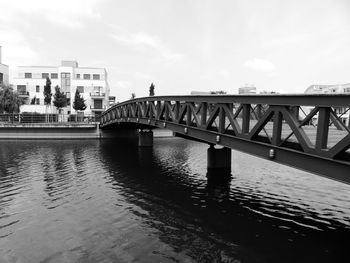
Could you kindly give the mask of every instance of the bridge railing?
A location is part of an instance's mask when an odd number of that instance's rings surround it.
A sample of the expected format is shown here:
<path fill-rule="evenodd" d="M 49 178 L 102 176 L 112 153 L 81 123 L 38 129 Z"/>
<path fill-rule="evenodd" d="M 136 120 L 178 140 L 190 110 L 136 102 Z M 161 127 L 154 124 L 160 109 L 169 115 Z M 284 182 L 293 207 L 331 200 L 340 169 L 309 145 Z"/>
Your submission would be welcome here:
<path fill-rule="evenodd" d="M 248 146 L 243 147 L 244 142 L 254 143 L 255 148 L 249 151 L 257 155 L 266 155 L 266 149 L 270 149 L 271 158 L 275 158 L 275 151 L 291 152 L 339 162 L 346 164 L 345 169 L 350 169 L 350 126 L 349 122 L 350 104 L 350 95 L 323 95 L 261 95 L 234 96 L 220 95 L 198 96 L 166 96 L 139 98 L 114 105 L 102 114 L 100 124 L 102 128 L 112 124 L 125 123 L 133 123 L 140 126 L 158 127 L 162 128 L 167 127 L 184 137 L 189 137 L 210 143 L 214 143 L 233 148 L 241 148 L 244 152 Z M 264 148 L 264 153 L 259 153 L 258 145 Z"/>

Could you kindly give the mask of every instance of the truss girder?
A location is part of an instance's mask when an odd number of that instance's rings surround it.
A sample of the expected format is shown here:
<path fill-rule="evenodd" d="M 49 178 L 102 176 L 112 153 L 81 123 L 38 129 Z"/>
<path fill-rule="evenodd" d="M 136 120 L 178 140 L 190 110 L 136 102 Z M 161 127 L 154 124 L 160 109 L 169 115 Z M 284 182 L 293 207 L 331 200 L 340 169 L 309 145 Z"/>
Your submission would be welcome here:
<path fill-rule="evenodd" d="M 304 156 L 308 159 L 325 161 L 334 163 L 330 167 L 335 168 L 340 162 L 342 167 L 348 170 L 348 182 L 350 182 L 350 128 L 343 121 L 344 114 L 350 110 L 350 95 L 334 96 L 298 96 L 294 95 L 288 96 L 282 96 L 183 96 L 151 97 L 132 100 L 117 104 L 105 111 L 102 115 L 100 126 L 104 128 L 113 123 L 123 123 L 128 122 L 162 128 L 171 128 L 174 132 L 206 142 L 220 144 L 235 149 L 234 143 L 227 143 L 230 139 L 235 142 L 242 141 L 251 145 L 249 153 L 254 154 L 254 145 L 268 149 L 280 152 L 289 152 L 284 156 Z M 341 116 L 335 112 L 341 106 L 344 112 Z M 306 168 L 312 172 L 323 173 L 315 169 Z M 292 161 L 279 161 L 292 166 Z M 211 141 L 210 136 L 215 136 L 215 142 Z M 298 161 L 295 166 L 303 169 Z M 305 106 L 309 112 L 306 114 Z M 277 154 L 274 159 L 278 160 Z M 316 121 L 317 125 L 312 124 Z"/>

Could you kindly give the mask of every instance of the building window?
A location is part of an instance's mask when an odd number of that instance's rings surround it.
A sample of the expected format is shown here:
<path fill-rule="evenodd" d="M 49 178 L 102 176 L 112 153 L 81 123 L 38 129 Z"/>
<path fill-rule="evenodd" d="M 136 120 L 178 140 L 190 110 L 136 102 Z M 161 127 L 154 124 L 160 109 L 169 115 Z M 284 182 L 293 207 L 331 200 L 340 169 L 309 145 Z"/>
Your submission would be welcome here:
<path fill-rule="evenodd" d="M 77 89 L 79 93 L 84 93 L 84 86 L 77 86 Z"/>
<path fill-rule="evenodd" d="M 70 89 L 71 82 L 70 77 L 70 73 L 61 73 L 61 86 L 64 92 L 65 91 L 66 91 Z"/>
<path fill-rule="evenodd" d="M 32 73 L 25 73 L 25 78 L 32 78 Z"/>
<path fill-rule="evenodd" d="M 3 80 L 3 73 L 0 73 L 0 84 L 2 84 Z"/>
<path fill-rule="evenodd" d="M 49 78 L 49 73 L 42 73 L 42 78 L 44 79 Z"/>
<path fill-rule="evenodd" d="M 94 109 L 103 109 L 103 107 L 102 104 L 103 106 L 102 100 L 94 100 Z"/>
<path fill-rule="evenodd" d="M 100 75 L 98 74 L 93 74 L 93 79 L 95 80 L 99 80 L 100 79 Z"/>
<path fill-rule="evenodd" d="M 40 86 L 38 85 L 36 85 L 36 92 L 40 92 Z"/>
<path fill-rule="evenodd" d="M 17 85 L 17 93 L 20 95 L 25 95 L 26 93 L 26 85 Z"/>
<path fill-rule="evenodd" d="M 66 73 L 62 72 L 61 74 L 61 78 L 70 78 L 70 73 Z"/>
<path fill-rule="evenodd" d="M 58 74 L 56 73 L 51 73 L 51 79 L 58 79 Z"/>
<path fill-rule="evenodd" d="M 96 95 L 101 96 L 102 92 L 102 87 L 98 86 L 94 86 L 94 93 L 92 94 Z"/>
<path fill-rule="evenodd" d="M 39 105 L 40 105 L 40 99 L 38 98 L 36 98 L 36 104 Z"/>
<path fill-rule="evenodd" d="M 76 74 L 76 78 L 79 79 L 80 79 L 80 74 Z"/>
<path fill-rule="evenodd" d="M 346 93 L 350 93 L 350 88 L 344 88 L 344 92 Z"/>
<path fill-rule="evenodd" d="M 90 79 L 90 74 L 83 74 L 83 78 L 86 79 Z"/>

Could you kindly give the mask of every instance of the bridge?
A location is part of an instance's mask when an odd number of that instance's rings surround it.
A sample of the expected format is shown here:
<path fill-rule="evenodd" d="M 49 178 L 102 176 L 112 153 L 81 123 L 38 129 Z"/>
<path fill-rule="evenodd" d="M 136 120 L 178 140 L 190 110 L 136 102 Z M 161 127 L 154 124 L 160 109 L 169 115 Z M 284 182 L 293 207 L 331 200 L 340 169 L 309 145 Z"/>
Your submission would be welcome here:
<path fill-rule="evenodd" d="M 116 129 L 127 128 L 139 130 L 139 146 L 151 146 L 153 142 L 152 129 L 157 128 L 165 128 L 173 131 L 176 136 L 209 144 L 208 155 L 208 169 L 231 169 L 231 149 L 237 150 L 275 162 L 297 168 L 349 184 L 350 180 L 350 126 L 349 122 L 350 104 L 350 95 L 323 95 L 239 95 L 235 96 L 225 95 L 183 96 L 159 96 L 139 98 L 116 104 L 101 114 L 100 129 Z M 223 146 L 218 150 L 214 145 Z"/>

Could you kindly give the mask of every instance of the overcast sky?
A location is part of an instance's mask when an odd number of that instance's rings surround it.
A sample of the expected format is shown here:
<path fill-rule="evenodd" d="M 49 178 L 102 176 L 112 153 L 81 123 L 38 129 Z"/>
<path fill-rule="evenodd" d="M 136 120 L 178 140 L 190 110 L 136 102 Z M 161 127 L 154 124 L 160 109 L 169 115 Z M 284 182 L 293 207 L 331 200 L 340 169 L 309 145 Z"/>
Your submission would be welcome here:
<path fill-rule="evenodd" d="M 188 94 L 192 91 L 224 90 L 231 94 L 237 93 L 238 88 L 247 84 L 254 84 L 259 91 L 267 90 L 288 93 L 303 92 L 310 84 L 337 84 L 350 82 L 350 0 L 269 0 L 265 1 L 259 0 L 123 0 L 0 0 L 1 13 L 0 18 L 0 44 L 2 48 L 2 62 L 9 65 L 12 73 L 18 65 L 43 65 L 58 66 L 61 60 L 77 60 L 80 66 L 101 67 L 107 68 L 112 95 L 116 95 L 118 101 L 129 99 L 132 92 L 136 93 L 137 97 L 146 96 L 151 82 L 155 83 L 155 95 Z"/>

